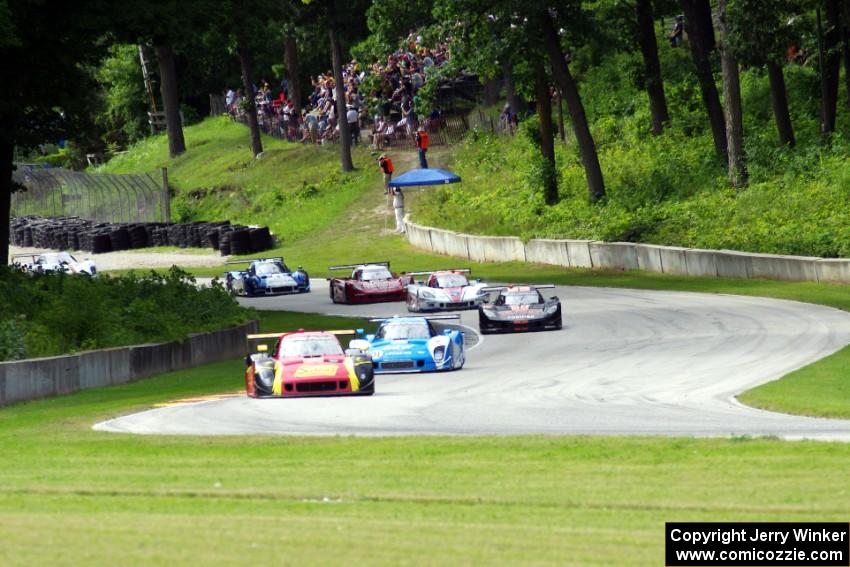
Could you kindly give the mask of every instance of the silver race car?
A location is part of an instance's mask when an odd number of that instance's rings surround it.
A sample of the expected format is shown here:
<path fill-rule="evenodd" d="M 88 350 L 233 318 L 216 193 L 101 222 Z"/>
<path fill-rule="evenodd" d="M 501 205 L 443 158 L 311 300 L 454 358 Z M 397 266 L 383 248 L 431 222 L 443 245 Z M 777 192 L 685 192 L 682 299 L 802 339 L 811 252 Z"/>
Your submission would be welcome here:
<path fill-rule="evenodd" d="M 409 276 L 428 276 L 425 280 L 408 286 L 407 291 L 407 309 L 412 312 L 446 310 L 475 309 L 485 301 L 487 294 L 481 290 L 488 285 L 478 280 L 470 281 L 467 276 L 472 270 L 465 268 L 446 270 L 408 273 Z"/>
<path fill-rule="evenodd" d="M 82 275 L 94 277 L 97 272 L 94 261 L 86 259 L 79 261 L 73 256 L 66 252 L 47 252 L 49 253 L 31 254 L 17 254 L 13 256 L 13 264 L 25 271 L 41 273 L 52 272 L 61 272 L 69 274 Z"/>

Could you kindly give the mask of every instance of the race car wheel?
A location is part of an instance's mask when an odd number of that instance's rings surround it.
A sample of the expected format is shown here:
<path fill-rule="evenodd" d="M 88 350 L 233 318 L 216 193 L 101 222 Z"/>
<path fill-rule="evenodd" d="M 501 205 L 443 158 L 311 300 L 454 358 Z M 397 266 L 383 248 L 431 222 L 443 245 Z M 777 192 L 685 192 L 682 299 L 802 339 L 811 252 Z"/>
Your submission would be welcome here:
<path fill-rule="evenodd" d="M 484 317 L 479 314 L 479 332 L 482 334 L 490 334 L 491 332 L 490 327 L 489 329 L 488 323 L 485 317 Z"/>
<path fill-rule="evenodd" d="M 366 387 L 357 392 L 357 395 L 368 396 L 372 396 L 375 392 L 375 386 L 374 377 L 373 379 L 369 386 Z"/>
<path fill-rule="evenodd" d="M 330 297 L 332 301 L 334 304 L 338 303 L 337 298 L 336 300 L 335 290 L 333 285 L 332 283 L 329 289 L 330 291 Z"/>
<path fill-rule="evenodd" d="M 464 348 L 465 347 L 461 346 L 455 356 L 453 369 L 458 370 L 462 369 L 465 363 L 465 357 Z"/>

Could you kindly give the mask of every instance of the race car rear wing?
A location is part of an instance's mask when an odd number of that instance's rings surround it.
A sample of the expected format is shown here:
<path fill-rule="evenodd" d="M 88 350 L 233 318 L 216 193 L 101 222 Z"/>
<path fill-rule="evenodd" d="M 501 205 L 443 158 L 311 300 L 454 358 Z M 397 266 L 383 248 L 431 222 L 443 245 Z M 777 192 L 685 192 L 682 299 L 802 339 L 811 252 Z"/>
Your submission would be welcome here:
<path fill-rule="evenodd" d="M 381 265 L 385 266 L 389 269 L 390 263 L 389 261 L 381 261 L 379 262 L 365 262 L 357 264 L 345 265 L 329 266 L 327 270 L 334 270 L 353 269 L 364 266 L 369 265 Z"/>
<path fill-rule="evenodd" d="M 522 287 L 526 287 L 532 289 L 554 289 L 556 286 L 553 284 L 543 284 L 539 285 L 527 284 L 520 285 L 515 285 L 493 286 L 483 287 L 480 291 L 488 293 L 493 292 L 507 290 L 511 288 Z"/>
<path fill-rule="evenodd" d="M 277 339 L 284 335 L 305 331 L 301 329 L 298 331 L 289 331 L 273 333 L 249 334 L 246 336 L 247 340 L 262 340 L 274 338 Z M 337 335 L 354 335 L 361 334 L 365 331 L 362 329 L 347 329 L 345 330 L 331 330 L 319 331 L 322 332 Z"/>
<path fill-rule="evenodd" d="M 453 319 L 460 320 L 460 315 L 456 314 L 449 314 L 445 315 L 434 315 L 428 316 L 406 315 L 402 318 L 418 318 L 430 320 L 451 320 Z M 392 316 L 380 318 L 375 318 L 368 320 L 371 322 L 382 322 L 394 319 L 395 318 L 401 318 L 397 315 Z"/>
<path fill-rule="evenodd" d="M 428 275 L 437 272 L 448 272 L 467 273 L 471 273 L 471 268 L 449 268 L 447 269 L 440 269 L 427 271 L 407 272 L 403 272 L 403 275 L 411 276 Z"/>
<path fill-rule="evenodd" d="M 283 257 L 273 257 L 271 258 L 257 258 L 240 260 L 230 261 L 225 262 L 225 265 L 250 263 L 256 261 L 280 261 L 281 263 L 285 262 Z"/>

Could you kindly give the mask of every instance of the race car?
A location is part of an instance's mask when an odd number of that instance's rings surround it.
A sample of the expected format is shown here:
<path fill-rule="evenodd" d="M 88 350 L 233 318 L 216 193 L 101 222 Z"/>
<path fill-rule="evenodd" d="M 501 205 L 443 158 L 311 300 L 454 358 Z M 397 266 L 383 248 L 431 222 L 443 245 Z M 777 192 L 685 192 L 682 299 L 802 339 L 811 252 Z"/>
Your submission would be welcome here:
<path fill-rule="evenodd" d="M 369 263 L 334 266 L 330 266 L 328 270 L 351 270 L 351 277 L 329 278 L 330 297 L 334 303 L 356 304 L 392 301 L 404 301 L 406 297 L 406 289 L 412 278 L 406 275 L 398 275 L 389 271 L 389 262 L 374 262 Z"/>
<path fill-rule="evenodd" d="M 405 274 L 411 276 L 428 275 L 427 279 L 419 284 L 413 283 L 407 287 L 407 309 L 412 312 L 445 310 L 474 309 L 481 305 L 488 294 L 480 291 L 488 285 L 476 280 L 470 281 L 467 276 L 471 271 L 467 268 L 425 272 L 412 272 Z"/>
<path fill-rule="evenodd" d="M 369 355 L 356 348 L 344 351 L 337 337 L 341 335 L 355 335 L 360 331 L 350 330 L 307 332 L 300 330 L 296 332 L 284 333 L 254 334 L 247 336 L 249 343 L 257 343 L 257 351 L 246 356 L 245 382 L 247 395 L 251 397 L 298 397 L 340 395 L 372 395 L 375 390 L 373 366 Z M 269 349 L 270 342 L 274 346 Z"/>
<path fill-rule="evenodd" d="M 60 272 L 71 274 L 82 275 L 94 277 L 97 272 L 95 264 L 93 261 L 86 259 L 79 261 L 70 254 L 66 252 L 47 252 L 49 253 L 31 254 L 17 254 L 13 255 L 13 264 L 23 270 L 37 273 Z"/>
<path fill-rule="evenodd" d="M 545 299 L 538 290 L 555 288 L 554 285 L 487 287 L 482 290 L 487 293 L 497 293 L 495 300 L 486 302 L 479 307 L 479 329 L 482 334 L 498 332 L 510 332 L 551 329 L 556 330 L 562 328 L 562 316 L 560 300 L 555 296 Z"/>
<path fill-rule="evenodd" d="M 277 294 L 306 293 L 310 291 L 310 279 L 306 271 L 300 265 L 294 272 L 287 267 L 282 257 L 274 258 L 260 258 L 226 262 L 226 264 L 249 264 L 246 270 L 229 271 L 225 272 L 226 288 L 238 295 L 251 296 Z"/>
<path fill-rule="evenodd" d="M 371 355 L 374 367 L 376 373 L 404 372 L 425 372 L 461 369 L 465 362 L 464 337 L 461 331 L 450 328 L 438 333 L 430 321 L 440 320 L 459 319 L 458 315 L 447 315 L 430 317 L 414 316 L 371 319 L 381 324 L 374 335 L 367 335 L 365 340 L 353 340 L 350 344 L 351 349 L 358 348 Z"/>

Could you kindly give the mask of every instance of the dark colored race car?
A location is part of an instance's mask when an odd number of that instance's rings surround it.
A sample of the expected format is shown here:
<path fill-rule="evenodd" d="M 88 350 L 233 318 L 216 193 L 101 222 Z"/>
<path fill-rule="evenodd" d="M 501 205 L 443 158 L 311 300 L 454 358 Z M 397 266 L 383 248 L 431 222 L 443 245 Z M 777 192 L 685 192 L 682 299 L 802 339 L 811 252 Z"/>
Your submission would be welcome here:
<path fill-rule="evenodd" d="M 248 397 L 298 397 L 340 395 L 372 395 L 375 390 L 373 363 L 370 356 L 355 348 L 344 351 L 337 335 L 356 335 L 359 331 L 352 330 L 308 332 L 301 330 L 296 332 L 248 335 L 248 343 L 257 343 L 256 352 L 246 356 L 245 384 Z M 275 345 L 270 349 L 269 343 Z"/>
<path fill-rule="evenodd" d="M 482 291 L 496 294 L 495 298 L 489 300 L 479 307 L 479 329 L 482 334 L 501 332 L 514 332 L 549 329 L 553 330 L 562 329 L 562 316 L 560 299 L 555 296 L 545 299 L 540 293 L 539 289 L 552 289 L 555 285 L 543 285 L 535 286 L 526 285 L 522 286 L 488 287 Z"/>
<path fill-rule="evenodd" d="M 393 274 L 389 269 L 389 262 L 374 262 L 361 264 L 334 266 L 330 266 L 328 270 L 351 270 L 351 277 L 329 278 L 330 297 L 334 303 L 357 304 L 407 300 L 407 286 L 413 281 L 410 276 Z"/>
<path fill-rule="evenodd" d="M 305 293 L 310 291 L 310 279 L 306 271 L 300 265 L 295 271 L 289 270 L 282 257 L 262 258 L 228 262 L 225 264 L 248 264 L 247 269 L 225 272 L 226 287 L 238 295 L 250 296 L 280 294 Z"/>

